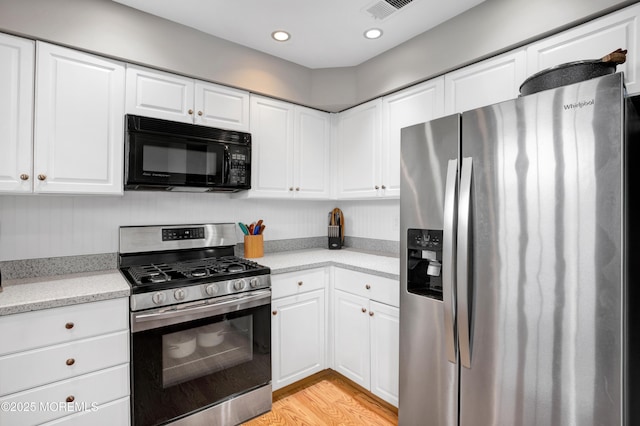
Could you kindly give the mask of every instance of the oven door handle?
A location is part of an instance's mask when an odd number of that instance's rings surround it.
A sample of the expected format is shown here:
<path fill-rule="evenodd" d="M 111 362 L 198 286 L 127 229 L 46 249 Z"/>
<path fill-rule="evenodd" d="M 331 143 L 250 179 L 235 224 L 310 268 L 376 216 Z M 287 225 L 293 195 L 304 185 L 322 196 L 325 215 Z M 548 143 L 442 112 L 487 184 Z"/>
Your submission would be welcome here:
<path fill-rule="evenodd" d="M 180 305 L 170 308 L 160 308 L 151 312 L 135 313 L 131 313 L 131 330 L 133 333 L 162 327 L 187 322 L 195 320 L 264 305 L 270 304 L 271 300 L 271 289 L 267 290 L 260 290 L 243 293 L 239 295 L 234 295 L 211 299 L 199 302 Z"/>

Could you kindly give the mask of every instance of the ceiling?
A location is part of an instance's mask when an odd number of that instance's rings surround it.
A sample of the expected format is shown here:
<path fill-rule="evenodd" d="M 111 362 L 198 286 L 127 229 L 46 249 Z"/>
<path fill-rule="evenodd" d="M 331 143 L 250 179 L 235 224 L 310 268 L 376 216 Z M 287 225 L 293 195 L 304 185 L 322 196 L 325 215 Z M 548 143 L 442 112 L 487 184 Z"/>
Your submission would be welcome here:
<path fill-rule="evenodd" d="M 261 51 L 312 69 L 355 66 L 396 46 L 479 4 L 483 0 L 161 0 L 113 0 L 128 6 L 196 29 L 220 38 Z M 277 42 L 270 37 L 274 30 L 285 30 L 292 35 L 288 42 Z M 383 36 L 376 40 L 364 39 L 363 32 L 372 27 L 382 29 Z"/>

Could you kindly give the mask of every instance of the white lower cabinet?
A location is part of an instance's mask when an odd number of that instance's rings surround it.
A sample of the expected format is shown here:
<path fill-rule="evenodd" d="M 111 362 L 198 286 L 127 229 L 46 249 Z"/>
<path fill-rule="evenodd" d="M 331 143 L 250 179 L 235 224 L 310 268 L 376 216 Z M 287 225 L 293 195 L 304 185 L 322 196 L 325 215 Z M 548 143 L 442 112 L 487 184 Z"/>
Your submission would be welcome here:
<path fill-rule="evenodd" d="M 272 304 L 272 386 L 274 390 L 281 388 L 321 371 L 326 368 L 325 344 L 326 340 L 325 289 L 327 278 L 326 268 L 282 274 L 272 276 L 273 299 Z"/>
<path fill-rule="evenodd" d="M 0 420 L 0 424 L 15 425 L 58 424 L 129 425 L 129 396 L 130 392 L 129 363 L 128 298 L 115 299 L 4 316 L 0 318 L 0 335 L 5 336 L 7 344 L 0 346 Z"/>
<path fill-rule="evenodd" d="M 334 322 L 333 333 L 334 369 L 341 374 L 367 389 L 377 396 L 393 405 L 398 406 L 399 354 L 399 281 L 355 271 L 336 268 L 334 275 Z"/>

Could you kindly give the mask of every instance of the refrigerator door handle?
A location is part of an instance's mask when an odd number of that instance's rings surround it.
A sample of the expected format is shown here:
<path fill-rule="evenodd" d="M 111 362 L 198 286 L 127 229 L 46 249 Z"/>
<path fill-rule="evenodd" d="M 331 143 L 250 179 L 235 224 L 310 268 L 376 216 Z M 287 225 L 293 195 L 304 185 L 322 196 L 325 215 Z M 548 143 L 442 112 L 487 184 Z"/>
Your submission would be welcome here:
<path fill-rule="evenodd" d="M 447 170 L 444 203 L 444 221 L 442 253 L 442 274 L 443 296 L 445 339 L 445 345 L 448 361 L 455 364 L 457 361 L 457 350 L 455 316 L 455 305 L 456 301 L 455 290 L 455 271 L 456 236 L 455 232 L 456 226 L 456 204 L 458 188 L 457 187 L 457 160 L 449 160 Z"/>
<path fill-rule="evenodd" d="M 472 158 L 468 157 L 462 160 L 460 179 L 460 188 L 458 216 L 457 253 L 457 272 L 456 276 L 457 286 L 457 323 L 461 365 L 467 368 L 471 368 L 471 336 L 470 332 L 471 326 L 470 322 L 472 313 L 470 304 L 472 297 L 469 275 L 470 264 L 472 260 L 470 255 L 471 241 L 472 211 L 471 207 L 472 185 Z"/>

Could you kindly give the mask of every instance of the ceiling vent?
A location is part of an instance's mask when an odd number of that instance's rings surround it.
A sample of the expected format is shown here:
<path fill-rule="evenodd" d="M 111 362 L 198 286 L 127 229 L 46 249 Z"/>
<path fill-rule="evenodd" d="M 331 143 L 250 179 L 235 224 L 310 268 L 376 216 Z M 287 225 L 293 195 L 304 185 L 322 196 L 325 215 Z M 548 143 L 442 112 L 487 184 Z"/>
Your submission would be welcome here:
<path fill-rule="evenodd" d="M 381 20 L 385 19 L 403 7 L 407 5 L 414 0 L 382 0 L 374 3 L 368 8 L 366 10 L 372 17 L 376 19 Z"/>

